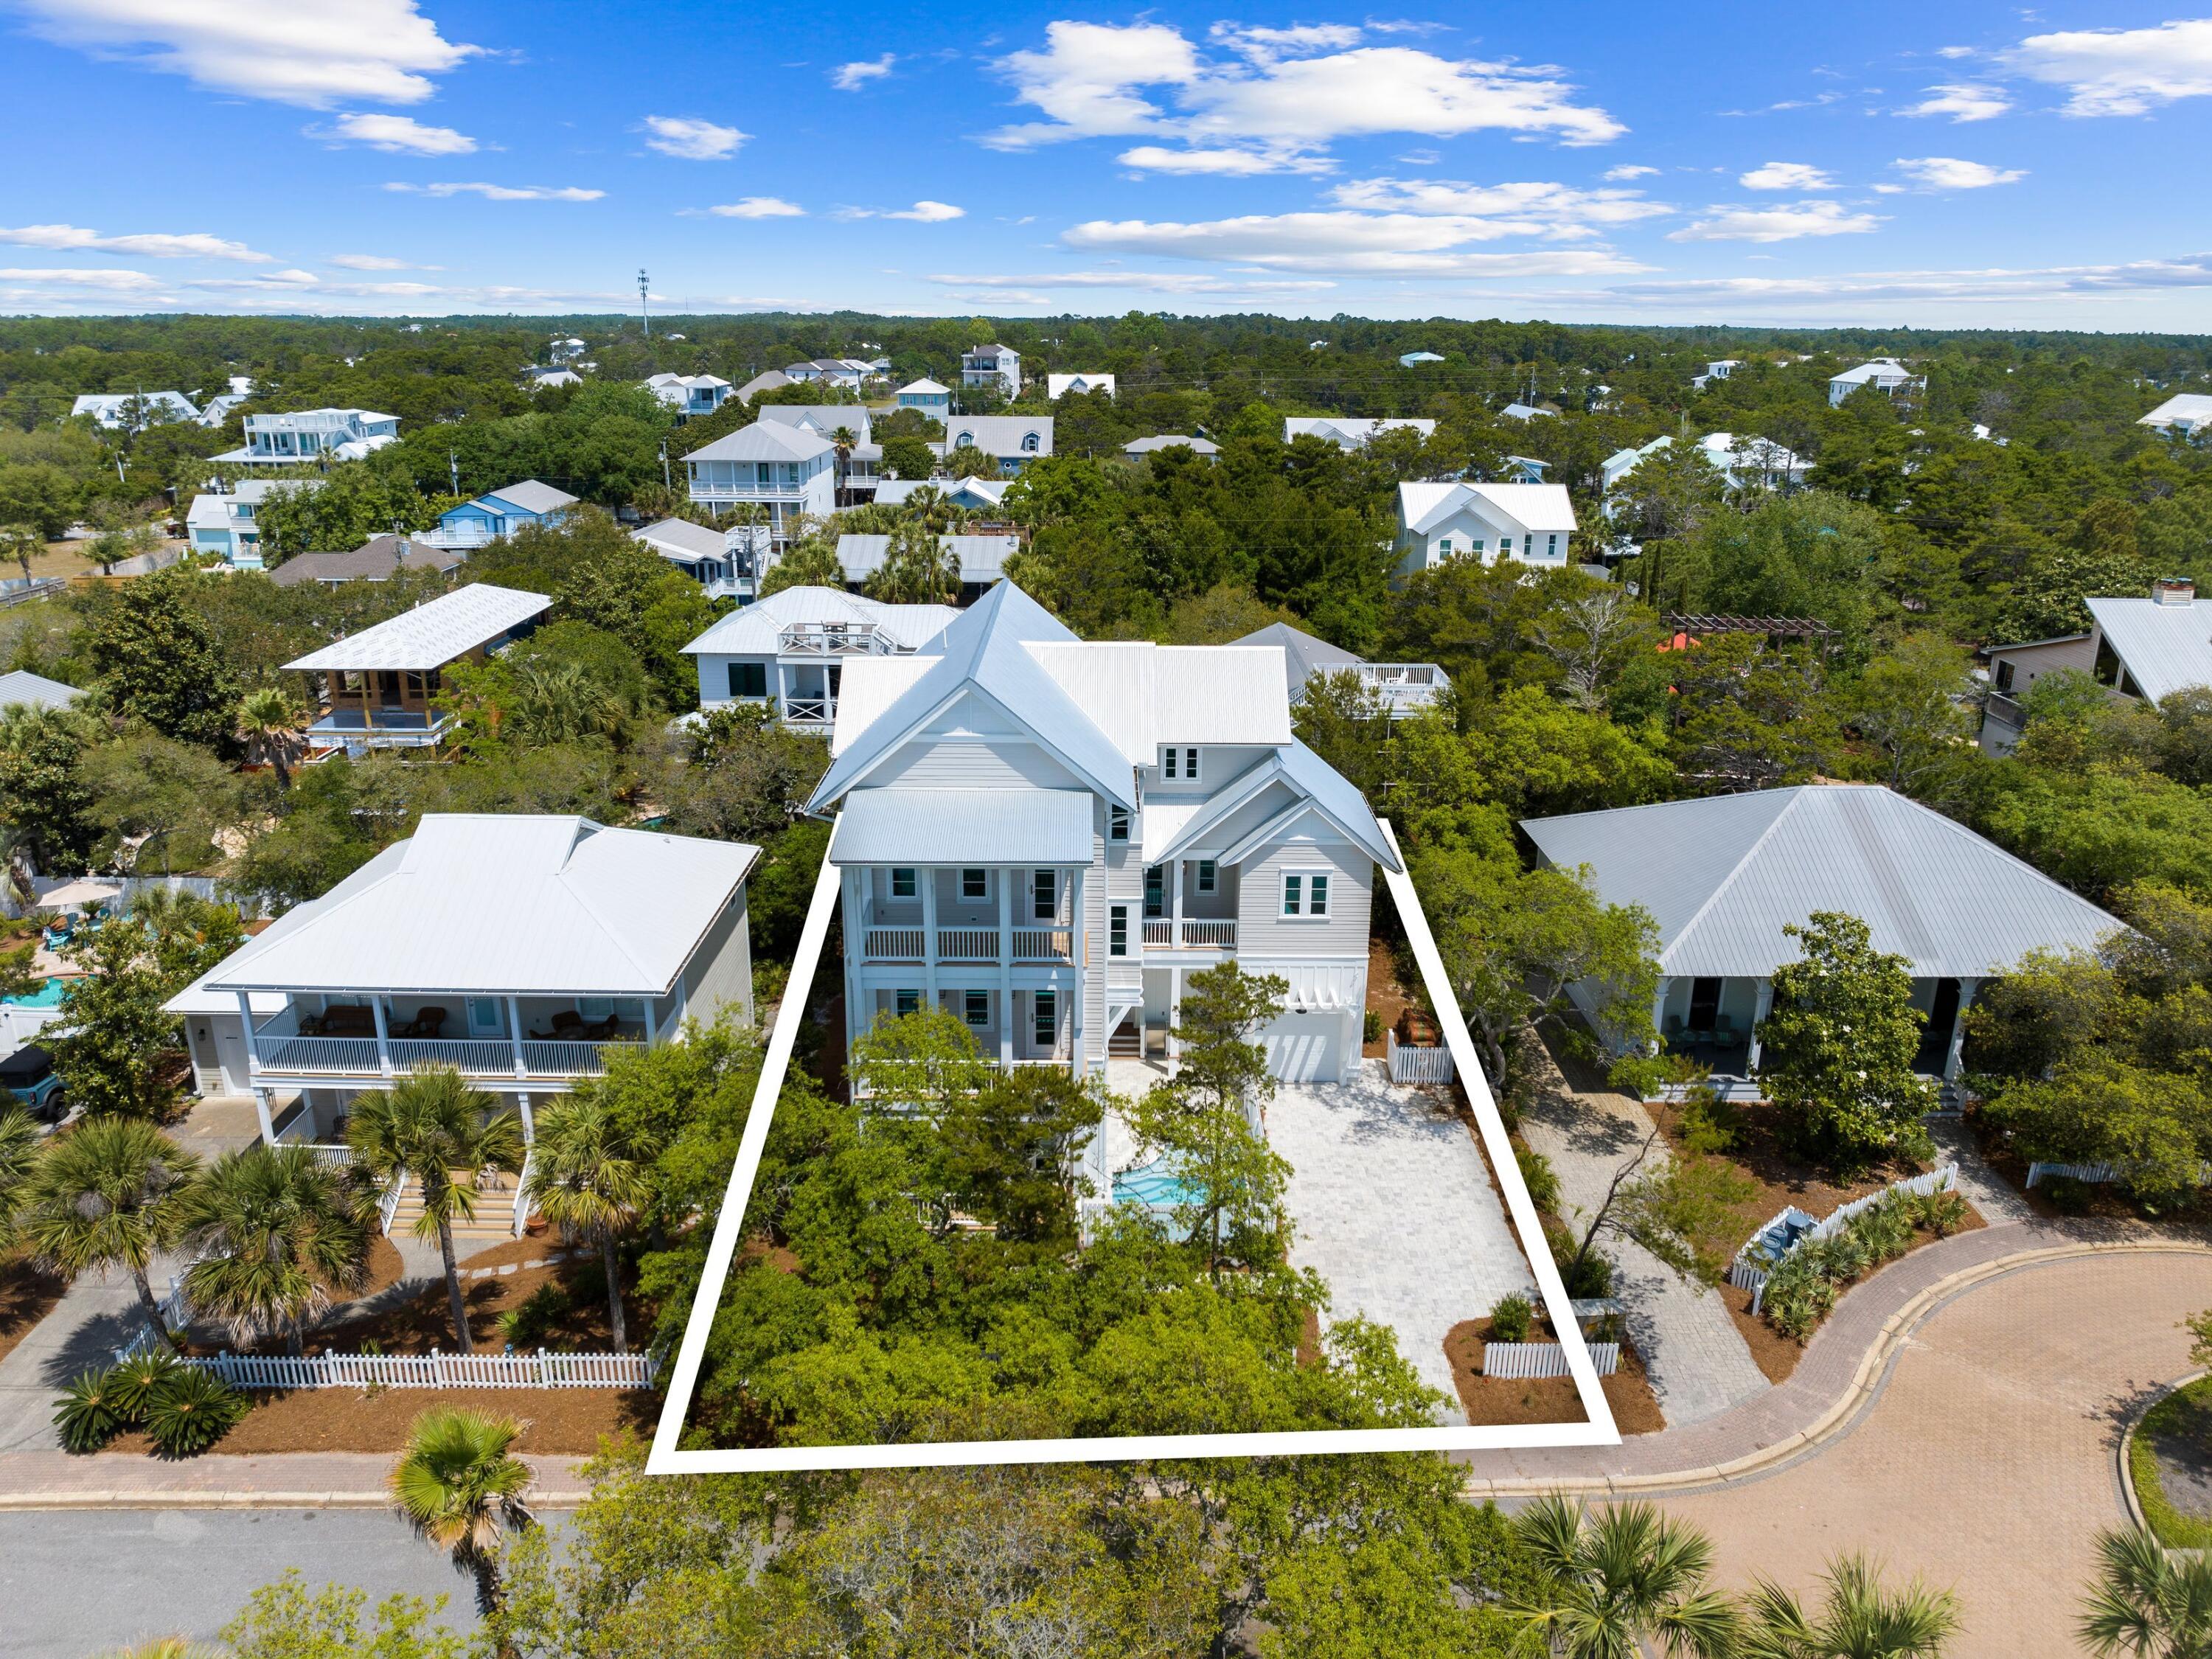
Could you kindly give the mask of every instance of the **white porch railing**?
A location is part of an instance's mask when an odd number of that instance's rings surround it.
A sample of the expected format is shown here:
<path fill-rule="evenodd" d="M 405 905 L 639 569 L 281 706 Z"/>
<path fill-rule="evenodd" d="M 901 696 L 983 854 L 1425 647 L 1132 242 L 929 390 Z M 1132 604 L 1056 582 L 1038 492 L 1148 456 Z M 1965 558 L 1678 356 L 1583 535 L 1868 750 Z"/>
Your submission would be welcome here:
<path fill-rule="evenodd" d="M 354 1151 L 349 1145 L 331 1143 L 302 1143 L 313 1154 L 315 1163 L 321 1166 L 342 1169 L 349 1168 L 357 1159 Z"/>
<path fill-rule="evenodd" d="M 1018 962 L 1070 962 L 1073 958 L 1073 931 L 1066 928 L 1025 928 L 1014 929 L 1013 947 L 1014 959 Z"/>
<path fill-rule="evenodd" d="M 392 1039 L 388 1043 L 395 1070 L 404 1072 L 423 1065 L 450 1065 L 465 1073 L 510 1073 L 514 1069 L 514 1053 L 511 1042 L 502 1040 Z"/>
<path fill-rule="evenodd" d="M 423 1389 L 572 1388 L 598 1387 L 638 1388 L 651 1386 L 655 1369 L 650 1353 L 553 1353 L 541 1349 L 537 1354 L 445 1354 L 434 1351 L 428 1355 L 326 1354 L 315 1357 L 222 1354 L 184 1361 L 241 1389 L 281 1389 L 380 1387 Z"/>
<path fill-rule="evenodd" d="M 947 962 L 996 962 L 999 952 L 999 933 L 995 928 L 940 928 L 939 932 L 938 959 Z"/>
<path fill-rule="evenodd" d="M 925 929 L 917 927 L 869 927 L 864 934 L 864 956 L 866 960 L 873 962 L 920 961 L 923 955 Z"/>
<path fill-rule="evenodd" d="M 380 1232 L 389 1237 L 409 1178 L 407 1170 L 401 1169 L 396 1172 L 384 1192 L 379 1206 Z"/>
<path fill-rule="evenodd" d="M 381 1076 L 382 1071 L 376 1039 L 356 1037 L 288 1037 L 260 1042 L 258 1068 L 261 1073 L 306 1076 Z M 516 1077 L 514 1047 L 510 1041 L 391 1039 L 387 1044 L 393 1073 L 401 1074 L 424 1065 L 452 1065 L 468 1076 L 507 1079 Z M 638 1038 L 599 1041 L 526 1040 L 521 1045 L 525 1077 L 568 1077 L 597 1075 L 605 1071 L 604 1050 L 643 1046 Z"/>
<path fill-rule="evenodd" d="M 1145 920 L 1142 924 L 1142 944 L 1148 948 L 1167 948 L 1174 945 L 1174 922 L 1167 920 Z"/>
<path fill-rule="evenodd" d="M 824 725 L 834 721 L 835 701 L 827 697 L 787 697 L 783 703 L 782 717 L 788 724 L 807 726 Z"/>
<path fill-rule="evenodd" d="M 1386 1063 L 1392 1083 L 1442 1085 L 1452 1083 L 1456 1074 L 1449 1048 L 1400 1044 L 1393 1030 L 1386 1030 Z"/>
<path fill-rule="evenodd" d="M 526 1040 L 522 1045 L 526 1073 L 533 1076 L 596 1076 L 605 1073 L 608 1053 L 641 1048 L 647 1045 L 633 1038 L 602 1042 Z"/>
<path fill-rule="evenodd" d="M 1184 948 L 1198 948 L 1234 950 L 1237 943 L 1237 923 L 1233 920 L 1186 920 L 1181 923 L 1181 942 Z"/>
<path fill-rule="evenodd" d="M 373 1037 L 286 1037 L 262 1047 L 258 1060 L 261 1071 L 301 1074 L 313 1073 L 349 1074 L 374 1073 L 380 1070 L 377 1044 Z"/>

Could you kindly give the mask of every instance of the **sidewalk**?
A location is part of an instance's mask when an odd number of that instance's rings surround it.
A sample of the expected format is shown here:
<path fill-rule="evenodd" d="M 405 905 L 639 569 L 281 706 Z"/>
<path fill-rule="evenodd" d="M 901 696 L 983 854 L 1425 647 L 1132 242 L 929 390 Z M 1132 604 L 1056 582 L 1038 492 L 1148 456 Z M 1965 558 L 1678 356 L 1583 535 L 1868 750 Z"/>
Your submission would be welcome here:
<path fill-rule="evenodd" d="M 58 1451 L 0 1452 L 0 1511 L 87 1509 L 384 1509 L 391 1503 L 384 1484 L 395 1460 L 391 1454 L 320 1453 L 227 1456 L 218 1452 L 178 1462 L 123 1452 L 76 1457 Z M 537 1476 L 530 1498 L 533 1509 L 573 1509 L 589 1493 L 578 1472 L 586 1460 L 583 1456 L 544 1455 L 525 1457 Z"/>

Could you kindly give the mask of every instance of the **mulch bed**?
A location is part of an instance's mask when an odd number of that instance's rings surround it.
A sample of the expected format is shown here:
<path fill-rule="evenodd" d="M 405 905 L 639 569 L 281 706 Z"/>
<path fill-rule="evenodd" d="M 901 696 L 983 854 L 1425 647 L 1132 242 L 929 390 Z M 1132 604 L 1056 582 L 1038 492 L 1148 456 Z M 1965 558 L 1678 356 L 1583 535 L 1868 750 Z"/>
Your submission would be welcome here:
<path fill-rule="evenodd" d="M 2051 1201 L 2051 1188 L 2041 1184 L 2031 1189 L 2025 1185 L 2030 1162 L 2017 1149 L 2008 1133 L 1993 1127 L 1978 1110 L 1970 1109 L 1965 1120 L 1989 1166 L 2018 1193 L 2039 1218 L 2048 1219 L 2088 1218 L 2107 1220 L 2142 1220 L 2145 1213 L 2117 1183 L 2081 1184 L 2081 1202 L 2063 1206 Z M 2163 1223 L 2212 1223 L 2212 1194 L 2202 1194 L 2196 1202 L 2181 1208 L 2158 1211 L 2156 1218 Z"/>
<path fill-rule="evenodd" d="M 1571 1376 L 1540 1379 L 1508 1379 L 1486 1376 L 1480 1370 L 1484 1342 L 1491 1321 L 1486 1317 L 1462 1322 L 1448 1332 L 1443 1346 L 1468 1422 L 1482 1425 L 1585 1422 L 1588 1419 Z M 1667 1426 L 1640 1358 L 1631 1344 L 1623 1342 L 1620 1370 L 1599 1380 L 1616 1425 L 1624 1436 L 1658 1432 Z M 1547 1322 L 1540 1316 L 1532 1322 L 1529 1340 L 1554 1340 Z"/>
<path fill-rule="evenodd" d="M 0 1253 L 0 1359 L 4 1358 L 52 1309 L 63 1295 L 66 1285 L 59 1277 L 40 1270 L 27 1249 Z"/>
<path fill-rule="evenodd" d="M 660 1399 L 653 1391 L 590 1389 L 441 1390 L 388 1388 L 371 1395 L 347 1388 L 279 1392 L 252 1391 L 253 1408 L 209 1454 L 237 1455 L 304 1452 L 398 1452 L 404 1448 L 411 1425 L 421 1413 L 434 1407 L 459 1407 L 525 1423 L 516 1449 L 524 1453 L 590 1455 L 599 1450 L 601 1439 L 627 1431 L 649 1437 L 659 1416 Z M 152 1443 L 141 1432 L 119 1436 L 100 1455 L 152 1455 Z"/>
<path fill-rule="evenodd" d="M 1370 937 L 1368 970 L 1367 1008 L 1379 1015 L 1384 1030 L 1395 1026 L 1401 1013 L 1409 1008 L 1426 1013 L 1426 1003 L 1418 991 L 1401 981 L 1397 952 L 1389 942 Z M 1386 1054 L 1386 1042 L 1380 1035 L 1372 1042 L 1363 1042 L 1363 1057 L 1381 1058 Z"/>

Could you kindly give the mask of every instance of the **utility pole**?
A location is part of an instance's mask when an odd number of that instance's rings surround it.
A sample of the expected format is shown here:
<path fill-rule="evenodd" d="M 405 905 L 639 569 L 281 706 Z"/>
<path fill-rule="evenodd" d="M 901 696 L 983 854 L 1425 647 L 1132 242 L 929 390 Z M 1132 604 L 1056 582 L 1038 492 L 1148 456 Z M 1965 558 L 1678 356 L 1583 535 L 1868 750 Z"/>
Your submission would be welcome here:
<path fill-rule="evenodd" d="M 664 488 L 672 489 L 672 485 L 666 439 L 663 438 L 659 444 L 659 458 L 662 465 L 664 475 Z"/>
<path fill-rule="evenodd" d="M 459 487 L 457 451 L 449 448 L 449 476 L 452 493 L 458 497 L 461 493 Z"/>
<path fill-rule="evenodd" d="M 649 339 L 650 334 L 649 313 L 647 307 L 648 289 L 648 280 L 646 270 L 641 266 L 638 275 L 637 285 L 641 301 L 641 316 L 644 336 Z"/>

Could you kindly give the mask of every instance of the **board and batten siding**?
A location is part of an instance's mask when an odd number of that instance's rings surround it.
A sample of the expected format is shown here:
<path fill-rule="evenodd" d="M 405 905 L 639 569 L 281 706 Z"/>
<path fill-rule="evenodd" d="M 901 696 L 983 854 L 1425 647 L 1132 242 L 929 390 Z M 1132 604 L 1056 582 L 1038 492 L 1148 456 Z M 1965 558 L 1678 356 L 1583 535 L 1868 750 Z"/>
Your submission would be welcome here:
<path fill-rule="evenodd" d="M 1237 951 L 1239 957 L 1343 957 L 1366 960 L 1374 876 L 1374 863 L 1365 852 L 1334 836 L 1294 832 L 1241 865 Z M 1329 875 L 1329 914 L 1324 918 L 1290 918 L 1281 915 L 1282 877 L 1287 872 L 1310 873 L 1317 870 Z"/>
<path fill-rule="evenodd" d="M 993 788 L 1024 786 L 1055 789 L 1083 788 L 1086 786 L 1033 741 L 985 736 L 932 741 L 926 737 L 909 744 L 870 774 L 866 781 L 871 787 Z"/>
<path fill-rule="evenodd" d="M 688 1015 L 704 1023 L 711 1022 L 719 1008 L 734 1008 L 744 1023 L 750 1024 L 754 1018 L 747 892 L 742 884 L 686 963 L 683 975 Z"/>

